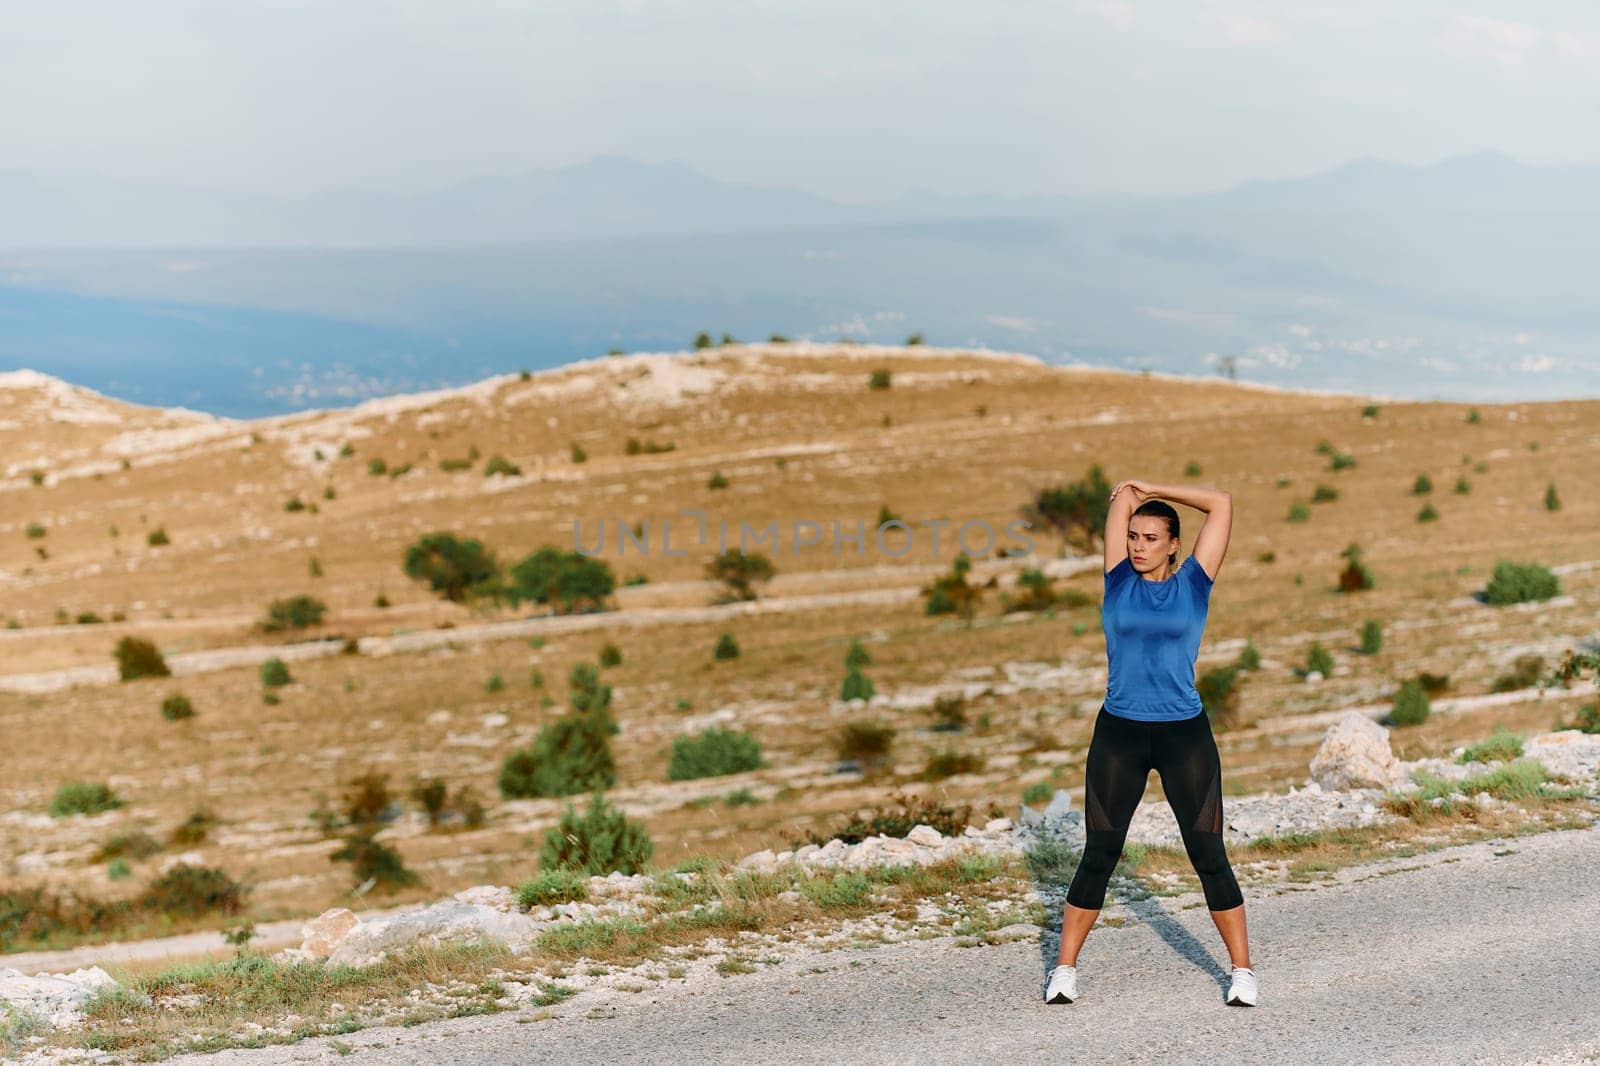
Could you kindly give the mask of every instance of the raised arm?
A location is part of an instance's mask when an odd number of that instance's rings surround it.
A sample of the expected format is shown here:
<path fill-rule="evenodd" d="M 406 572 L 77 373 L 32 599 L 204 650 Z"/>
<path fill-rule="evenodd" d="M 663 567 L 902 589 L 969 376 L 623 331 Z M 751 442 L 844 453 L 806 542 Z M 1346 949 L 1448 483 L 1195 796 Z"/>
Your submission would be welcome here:
<path fill-rule="evenodd" d="M 1229 493 L 1220 489 L 1183 485 L 1161 485 L 1141 483 L 1146 495 L 1163 498 L 1202 511 L 1207 515 L 1197 535 L 1192 552 L 1197 562 L 1214 582 L 1225 555 L 1231 535 L 1232 511 L 1232 499 Z"/>
<path fill-rule="evenodd" d="M 1107 516 L 1104 540 L 1104 569 L 1107 574 L 1128 557 L 1127 542 L 1130 517 L 1137 504 L 1134 491 L 1123 491 L 1129 482 L 1120 482 L 1113 490 Z"/>

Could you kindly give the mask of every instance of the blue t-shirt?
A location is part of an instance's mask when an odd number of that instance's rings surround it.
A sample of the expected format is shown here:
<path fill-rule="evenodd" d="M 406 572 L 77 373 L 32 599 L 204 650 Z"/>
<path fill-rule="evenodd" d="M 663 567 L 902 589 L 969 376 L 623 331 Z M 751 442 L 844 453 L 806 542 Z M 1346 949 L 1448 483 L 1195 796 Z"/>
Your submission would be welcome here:
<path fill-rule="evenodd" d="M 1212 580 L 1192 555 L 1186 556 L 1171 577 L 1163 581 L 1149 581 L 1140 576 L 1126 557 L 1106 573 L 1101 615 L 1108 658 L 1108 678 L 1104 710 L 1117 716 L 1144 721 L 1171 721 L 1185 719 L 1204 712 L 1195 684 L 1195 665 L 1207 614 Z"/>

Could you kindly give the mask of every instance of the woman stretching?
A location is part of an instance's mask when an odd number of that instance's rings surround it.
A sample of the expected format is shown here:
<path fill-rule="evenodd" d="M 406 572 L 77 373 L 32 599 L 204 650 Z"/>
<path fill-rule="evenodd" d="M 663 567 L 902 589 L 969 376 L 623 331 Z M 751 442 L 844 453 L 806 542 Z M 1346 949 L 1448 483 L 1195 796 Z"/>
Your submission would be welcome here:
<path fill-rule="evenodd" d="M 1079 950 L 1100 913 L 1110 875 L 1121 856 L 1130 820 L 1145 790 L 1150 769 L 1156 769 L 1212 916 L 1232 960 L 1232 978 L 1225 1002 L 1255 1006 L 1258 982 L 1250 966 L 1243 899 L 1224 849 L 1220 756 L 1194 683 L 1195 663 L 1208 610 L 1210 591 L 1228 545 L 1233 514 L 1230 494 L 1217 490 L 1125 480 L 1113 490 L 1106 524 L 1102 616 L 1108 659 L 1107 693 L 1095 720 L 1086 759 L 1085 844 L 1064 908 L 1058 965 L 1049 973 L 1045 1003 L 1069 1003 L 1077 998 L 1076 967 Z M 1179 517 L 1159 495 L 1207 513 L 1190 555 L 1177 564 Z"/>

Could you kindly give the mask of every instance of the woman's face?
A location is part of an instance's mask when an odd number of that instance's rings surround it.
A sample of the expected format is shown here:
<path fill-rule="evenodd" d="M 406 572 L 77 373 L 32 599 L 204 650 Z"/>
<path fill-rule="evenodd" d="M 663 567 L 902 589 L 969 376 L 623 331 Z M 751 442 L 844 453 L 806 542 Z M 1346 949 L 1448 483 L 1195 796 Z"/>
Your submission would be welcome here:
<path fill-rule="evenodd" d="M 1159 516 L 1149 515 L 1137 515 L 1130 520 L 1128 533 L 1127 550 L 1132 567 L 1141 574 L 1158 571 L 1167 564 L 1168 556 L 1176 550 L 1179 542 L 1169 534 L 1167 520 Z"/>

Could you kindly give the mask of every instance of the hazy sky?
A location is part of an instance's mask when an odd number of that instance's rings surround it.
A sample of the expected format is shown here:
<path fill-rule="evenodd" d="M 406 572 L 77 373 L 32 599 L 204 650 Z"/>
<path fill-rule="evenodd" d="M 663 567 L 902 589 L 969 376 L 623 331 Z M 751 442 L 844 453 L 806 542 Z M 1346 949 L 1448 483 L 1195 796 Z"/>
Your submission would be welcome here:
<path fill-rule="evenodd" d="M 1307 174 L 1365 155 L 1418 164 L 1492 147 L 1531 163 L 1600 162 L 1600 4 L 1590 0 L 1363 0 L 1298 3 L 1287 0 L 661 0 L 331 0 L 327 2 L 216 0 L 0 0 L 0 169 L 102 175 L 291 193 L 347 185 L 408 192 L 478 175 L 569 165 L 601 153 L 686 162 L 722 179 L 800 186 L 848 201 L 918 189 L 1005 194 L 1210 191 L 1250 178 Z"/>

